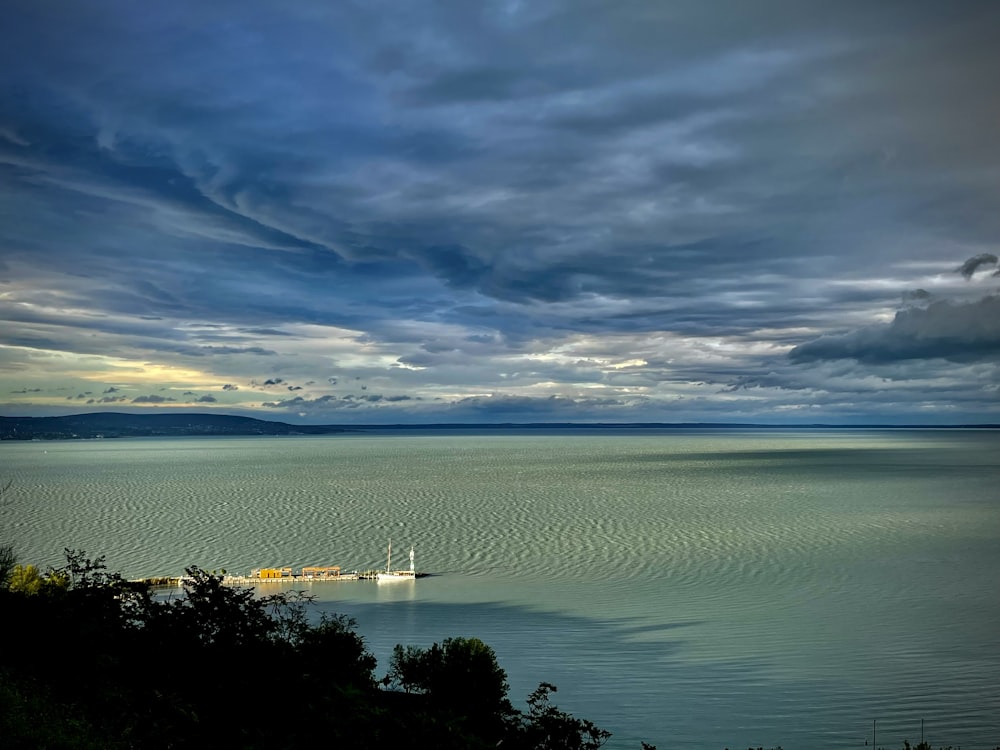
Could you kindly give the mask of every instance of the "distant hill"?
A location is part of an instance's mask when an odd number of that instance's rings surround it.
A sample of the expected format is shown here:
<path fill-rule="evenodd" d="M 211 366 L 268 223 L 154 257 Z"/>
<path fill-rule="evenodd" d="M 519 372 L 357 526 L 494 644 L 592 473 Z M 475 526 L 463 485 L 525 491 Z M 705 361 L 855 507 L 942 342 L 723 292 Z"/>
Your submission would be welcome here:
<path fill-rule="evenodd" d="M 331 434 L 348 431 L 344 428 L 332 426 L 296 425 L 247 417 L 216 414 L 190 413 L 131 414 L 103 412 L 51 417 L 0 417 L 0 440 L 81 439 L 163 436 L 196 436 L 227 435 L 231 436 Z"/>
<path fill-rule="evenodd" d="M 172 413 L 138 414 L 101 412 L 51 417 L 0 417 L 0 440 L 41 440 L 181 436 L 248 436 L 321 435 L 345 433 L 394 434 L 496 432 L 515 431 L 524 432 L 615 431 L 633 429 L 679 430 L 692 429 L 707 430 L 744 429 L 766 430 L 827 429 L 953 429 L 972 428 L 999 429 L 998 424 L 958 425 L 902 425 L 880 424 L 854 425 L 774 425 L 747 423 L 529 423 L 473 424 L 462 423 L 371 425 L 297 425 L 248 417 L 206 413 Z"/>

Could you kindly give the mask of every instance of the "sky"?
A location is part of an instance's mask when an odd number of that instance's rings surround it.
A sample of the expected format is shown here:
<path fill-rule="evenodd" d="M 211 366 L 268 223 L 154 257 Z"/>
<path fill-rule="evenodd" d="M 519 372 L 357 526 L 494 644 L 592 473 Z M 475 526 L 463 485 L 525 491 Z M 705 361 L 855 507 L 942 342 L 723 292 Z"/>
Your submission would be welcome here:
<path fill-rule="evenodd" d="M 212 411 L 297 423 L 707 422 L 948 424 L 1000 422 L 1000 44 L 1000 3 L 626 0 L 267 2 L 6 0 L 0 10 L 0 415 L 13 416 L 119 412 Z"/>

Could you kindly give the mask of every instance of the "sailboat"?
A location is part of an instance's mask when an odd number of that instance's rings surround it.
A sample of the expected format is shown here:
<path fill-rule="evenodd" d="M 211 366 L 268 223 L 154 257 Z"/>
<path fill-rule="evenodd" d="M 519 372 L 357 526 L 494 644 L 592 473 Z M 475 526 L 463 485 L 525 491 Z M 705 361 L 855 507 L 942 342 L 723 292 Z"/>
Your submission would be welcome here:
<path fill-rule="evenodd" d="M 414 564 L 414 550 L 412 546 L 409 553 L 409 570 L 392 570 L 391 565 L 392 546 L 390 538 L 389 542 L 386 568 L 384 572 L 379 572 L 376 577 L 377 581 L 381 582 L 400 581 L 415 580 L 416 574 Z"/>

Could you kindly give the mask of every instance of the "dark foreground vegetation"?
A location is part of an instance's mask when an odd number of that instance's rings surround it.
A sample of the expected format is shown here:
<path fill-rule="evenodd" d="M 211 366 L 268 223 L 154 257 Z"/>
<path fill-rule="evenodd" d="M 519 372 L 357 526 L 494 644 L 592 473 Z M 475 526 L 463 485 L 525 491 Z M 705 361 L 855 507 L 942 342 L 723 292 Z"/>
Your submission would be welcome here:
<path fill-rule="evenodd" d="M 148 587 L 107 572 L 102 561 L 67 549 L 67 566 L 42 574 L 32 566 L 16 565 L 9 547 L 0 550 L 0 727 L 1 745 L 8 750 L 16 748 L 216 748 L 265 749 L 329 747 L 494 748 L 599 748 L 610 733 L 560 710 L 549 700 L 555 687 L 544 683 L 528 698 L 528 711 L 516 711 L 508 697 L 508 684 L 491 648 L 475 638 L 450 638 L 427 649 L 397 646 L 385 677 L 376 678 L 376 662 L 348 618 L 326 617 L 316 623 L 307 616 L 309 598 L 295 593 L 258 597 L 252 590 L 223 586 L 221 577 L 196 568 L 189 569 L 185 596 L 157 600 Z"/>
<path fill-rule="evenodd" d="M 539 750 L 597 750 L 611 734 L 560 710 L 550 700 L 556 687 L 543 682 L 528 698 L 526 712 L 515 709 L 508 697 L 508 682 L 491 648 L 476 638 L 450 638 L 426 648 L 396 646 L 386 675 L 375 676 L 376 661 L 348 618 L 334 616 L 315 622 L 308 617 L 309 597 L 294 593 L 257 597 L 253 590 L 222 585 L 222 577 L 191 567 L 184 597 L 156 598 L 148 584 L 131 582 L 107 572 L 102 559 L 90 560 L 81 552 L 66 550 L 66 566 L 42 574 L 33 566 L 17 565 L 10 546 L 0 546 L 0 746 L 7 750 L 267 749 L 400 747 L 475 750 L 479 748 L 527 748 Z M 903 750 L 933 750 L 924 742 Z"/>

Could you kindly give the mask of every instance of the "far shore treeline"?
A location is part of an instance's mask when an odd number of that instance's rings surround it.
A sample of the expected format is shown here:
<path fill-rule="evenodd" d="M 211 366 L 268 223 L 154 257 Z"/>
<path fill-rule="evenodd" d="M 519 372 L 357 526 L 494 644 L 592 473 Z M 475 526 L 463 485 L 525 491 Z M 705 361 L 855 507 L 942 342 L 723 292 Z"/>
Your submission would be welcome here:
<path fill-rule="evenodd" d="M 874 424 L 836 425 L 802 424 L 714 423 L 501 423 L 346 425 L 293 424 L 228 414 L 176 412 L 144 413 L 93 412 L 72 415 L 41 417 L 16 417 L 0 416 L 0 440 L 45 440 L 102 439 L 135 437 L 245 436 L 275 436 L 402 433 L 407 434 L 438 433 L 443 431 L 562 430 L 592 430 L 611 431 L 629 429 L 682 430 L 687 429 L 870 429 L 889 428 L 922 429 L 999 429 L 997 424 L 914 425 Z"/>

